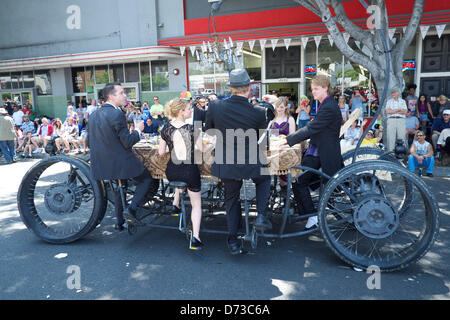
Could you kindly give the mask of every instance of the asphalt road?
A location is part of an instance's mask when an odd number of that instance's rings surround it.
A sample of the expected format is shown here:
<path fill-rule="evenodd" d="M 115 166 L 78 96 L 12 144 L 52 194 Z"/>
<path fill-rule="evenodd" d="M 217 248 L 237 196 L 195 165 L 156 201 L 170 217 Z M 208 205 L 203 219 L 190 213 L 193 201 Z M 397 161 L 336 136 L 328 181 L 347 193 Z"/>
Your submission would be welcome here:
<path fill-rule="evenodd" d="M 306 236 L 280 240 L 260 239 L 257 252 L 243 256 L 230 256 L 226 248 L 224 235 L 210 234 L 201 235 L 206 247 L 201 253 L 190 252 L 185 236 L 178 231 L 159 229 L 141 229 L 133 236 L 114 230 L 110 207 L 100 226 L 81 240 L 67 245 L 51 245 L 40 240 L 24 226 L 19 216 L 16 200 L 18 187 L 24 174 L 37 159 L 0 166 L 0 299 L 40 299 L 44 300 L 63 299 L 187 299 L 191 300 L 204 299 L 370 299 L 450 299 L 450 202 L 449 189 L 450 178 L 444 177 L 424 178 L 435 195 L 441 210 L 440 234 L 430 252 L 418 262 L 401 271 L 380 274 L 379 289 L 369 289 L 367 285 L 370 274 L 356 271 L 342 262 L 327 246 L 319 233 Z"/>

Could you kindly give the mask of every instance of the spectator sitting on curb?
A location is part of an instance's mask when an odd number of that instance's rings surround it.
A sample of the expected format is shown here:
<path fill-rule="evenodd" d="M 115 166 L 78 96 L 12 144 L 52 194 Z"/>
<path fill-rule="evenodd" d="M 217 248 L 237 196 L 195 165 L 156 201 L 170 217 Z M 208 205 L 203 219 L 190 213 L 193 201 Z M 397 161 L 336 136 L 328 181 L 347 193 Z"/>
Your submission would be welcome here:
<path fill-rule="evenodd" d="M 408 158 L 408 167 L 410 171 L 414 172 L 416 167 L 425 167 L 427 176 L 433 177 L 434 160 L 433 151 L 431 144 L 425 141 L 425 136 L 424 132 L 419 130 L 416 135 L 416 139 L 411 146 L 410 150 L 410 154 Z M 418 174 L 421 175 L 421 173 Z"/>
<path fill-rule="evenodd" d="M 450 109 L 448 109 L 443 112 L 443 119 L 439 118 L 435 119 L 433 123 L 432 130 L 432 141 L 434 149 L 436 150 L 437 146 L 437 141 L 439 138 L 439 136 L 444 129 L 450 128 Z"/>

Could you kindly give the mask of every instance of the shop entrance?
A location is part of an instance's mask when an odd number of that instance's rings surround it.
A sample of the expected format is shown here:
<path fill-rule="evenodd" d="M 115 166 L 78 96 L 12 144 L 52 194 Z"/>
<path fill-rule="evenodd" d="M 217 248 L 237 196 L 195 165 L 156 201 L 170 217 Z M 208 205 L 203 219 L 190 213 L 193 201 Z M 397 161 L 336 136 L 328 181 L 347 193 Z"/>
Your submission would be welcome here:
<path fill-rule="evenodd" d="M 30 104 L 32 105 L 32 109 L 35 110 L 34 102 L 34 98 L 33 91 L 31 90 L 22 90 L 20 91 L 0 92 L 1 97 L 2 101 L 4 100 L 12 102 L 20 106 Z"/>
<path fill-rule="evenodd" d="M 266 84 L 266 93 L 271 95 L 274 90 L 276 92 L 278 96 L 289 96 L 291 101 L 296 105 L 297 105 L 299 96 L 299 82 L 279 82 L 275 83 L 270 83 Z"/>

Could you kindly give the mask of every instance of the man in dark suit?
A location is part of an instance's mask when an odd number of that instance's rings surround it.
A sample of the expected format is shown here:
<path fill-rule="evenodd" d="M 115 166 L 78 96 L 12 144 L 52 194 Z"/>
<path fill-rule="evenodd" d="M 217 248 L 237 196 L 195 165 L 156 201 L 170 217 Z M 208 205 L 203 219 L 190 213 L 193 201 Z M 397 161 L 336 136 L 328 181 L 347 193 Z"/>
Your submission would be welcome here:
<path fill-rule="evenodd" d="M 248 102 L 250 91 L 250 79 L 246 71 L 242 69 L 236 69 L 230 72 L 230 89 L 232 96 L 228 99 L 220 101 L 216 100 L 210 102 L 206 116 L 205 130 L 209 133 L 216 134 L 217 139 L 215 153 L 215 159 L 211 169 L 211 173 L 222 180 L 224 185 L 228 230 L 229 234 L 227 241 L 231 254 L 238 254 L 243 253 L 237 235 L 242 216 L 240 198 L 240 190 L 244 179 L 252 179 L 256 186 L 257 207 L 258 215 L 256 222 L 257 228 L 271 228 L 271 224 L 265 215 L 268 203 L 271 179 L 270 175 L 262 175 L 263 162 L 259 155 L 257 144 L 260 129 L 266 129 L 267 125 L 266 114 L 266 109 L 258 106 L 254 106 Z"/>
<path fill-rule="evenodd" d="M 319 101 L 320 104 L 315 119 L 309 122 L 307 126 L 303 127 L 287 137 L 281 144 L 287 143 L 291 146 L 310 138 L 309 146 L 304 155 L 303 154 L 302 165 L 316 169 L 322 168 L 322 171 L 329 176 L 333 176 L 343 165 L 339 140 L 339 136 L 342 118 L 338 104 L 329 93 L 330 82 L 327 76 L 323 75 L 317 75 L 312 79 L 311 86 L 314 99 Z M 292 185 L 296 202 L 302 214 L 310 214 L 316 212 L 311 197 L 309 189 L 310 183 L 318 177 L 314 173 L 308 172 L 299 178 L 297 182 Z M 306 230 L 317 226 L 317 215 L 309 218 L 306 226 Z"/>
<path fill-rule="evenodd" d="M 116 227 L 121 231 L 124 220 L 122 216 L 132 221 L 136 222 L 136 211 L 138 206 L 141 205 L 152 182 L 152 177 L 140 160 L 135 156 L 131 149 L 133 145 L 140 140 L 140 133 L 143 129 L 144 125 L 142 121 L 140 128 L 130 133 L 127 124 L 125 115 L 120 108 L 126 103 L 126 95 L 123 89 L 119 83 L 110 83 L 105 86 L 102 92 L 107 101 L 104 105 L 89 116 L 88 127 L 88 142 L 90 150 L 90 168 L 91 176 L 96 180 L 133 179 L 137 182 L 135 194 L 128 208 L 122 213 L 122 204 L 120 200 L 120 196 L 115 195 L 115 202 L 117 221 Z"/>

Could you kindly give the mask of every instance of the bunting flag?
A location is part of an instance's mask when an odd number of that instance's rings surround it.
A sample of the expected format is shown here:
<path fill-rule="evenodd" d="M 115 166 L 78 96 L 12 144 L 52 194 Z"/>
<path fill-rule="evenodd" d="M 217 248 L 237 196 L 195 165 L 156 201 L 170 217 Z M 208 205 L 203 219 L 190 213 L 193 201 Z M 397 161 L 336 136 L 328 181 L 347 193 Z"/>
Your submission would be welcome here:
<path fill-rule="evenodd" d="M 350 37 L 349 33 L 345 32 L 344 31 L 343 35 L 345 42 L 348 43 Z"/>
<path fill-rule="evenodd" d="M 405 25 L 403 28 L 402 26 L 403 34 L 407 33 L 406 32 L 407 27 Z"/>
<path fill-rule="evenodd" d="M 441 38 L 441 36 L 444 30 L 445 30 L 446 24 L 442 24 L 440 25 L 435 25 L 436 30 L 439 38 Z"/>
<path fill-rule="evenodd" d="M 284 38 L 284 45 L 285 43 L 286 50 L 288 50 L 291 42 L 291 39 L 290 38 L 286 38 L 285 40 Z"/>
<path fill-rule="evenodd" d="M 190 50 L 192 55 L 193 58 L 194 56 L 196 51 L 196 47 L 194 46 L 190 46 Z"/>
<path fill-rule="evenodd" d="M 309 37 L 302 37 L 301 40 L 302 44 L 304 49 L 306 49 L 306 48 L 308 41 Z"/>
<path fill-rule="evenodd" d="M 259 41 L 261 49 L 262 50 L 264 50 L 266 42 L 266 39 L 260 39 Z"/>
<path fill-rule="evenodd" d="M 421 36 L 422 34 L 422 39 L 424 39 L 425 38 L 430 26 L 428 25 L 424 25 L 426 26 L 420 26 Z"/>
<path fill-rule="evenodd" d="M 255 40 L 250 40 L 249 43 L 250 51 L 253 52 L 253 49 L 255 44 Z"/>
<path fill-rule="evenodd" d="M 322 38 L 321 34 L 320 36 L 315 36 L 314 38 L 317 49 L 318 48 L 320 44 L 320 42 Z"/>
<path fill-rule="evenodd" d="M 271 43 L 273 51 L 275 50 L 277 42 L 278 42 L 278 38 L 274 39 L 271 39 Z"/>
<path fill-rule="evenodd" d="M 230 50 L 234 45 L 233 46 L 233 42 L 230 36 L 228 40 L 230 40 L 228 42 Z"/>
<path fill-rule="evenodd" d="M 334 40 L 332 36 L 330 35 L 332 34 L 328 34 L 327 36 L 331 46 L 333 46 L 334 42 Z"/>
<path fill-rule="evenodd" d="M 203 40 L 202 47 L 201 48 L 203 53 L 205 53 L 207 51 L 207 47 L 205 42 Z"/>
<path fill-rule="evenodd" d="M 208 50 L 211 54 L 213 52 L 212 47 L 210 42 L 209 41 L 207 42 Z"/>
<path fill-rule="evenodd" d="M 355 41 L 355 43 L 359 50 L 361 50 L 361 45 L 360 41 Z"/>
<path fill-rule="evenodd" d="M 197 51 L 195 51 L 196 55 L 197 61 L 200 61 L 199 52 Z"/>
<path fill-rule="evenodd" d="M 186 49 L 186 47 L 185 46 L 180 46 L 180 52 L 183 57 Z"/>
<path fill-rule="evenodd" d="M 389 39 L 392 40 L 394 36 L 396 29 L 394 28 L 392 28 L 388 30 L 389 35 Z"/>
<path fill-rule="evenodd" d="M 228 44 L 226 39 L 224 39 L 224 41 L 223 45 L 226 50 L 228 50 L 229 49 Z"/>

